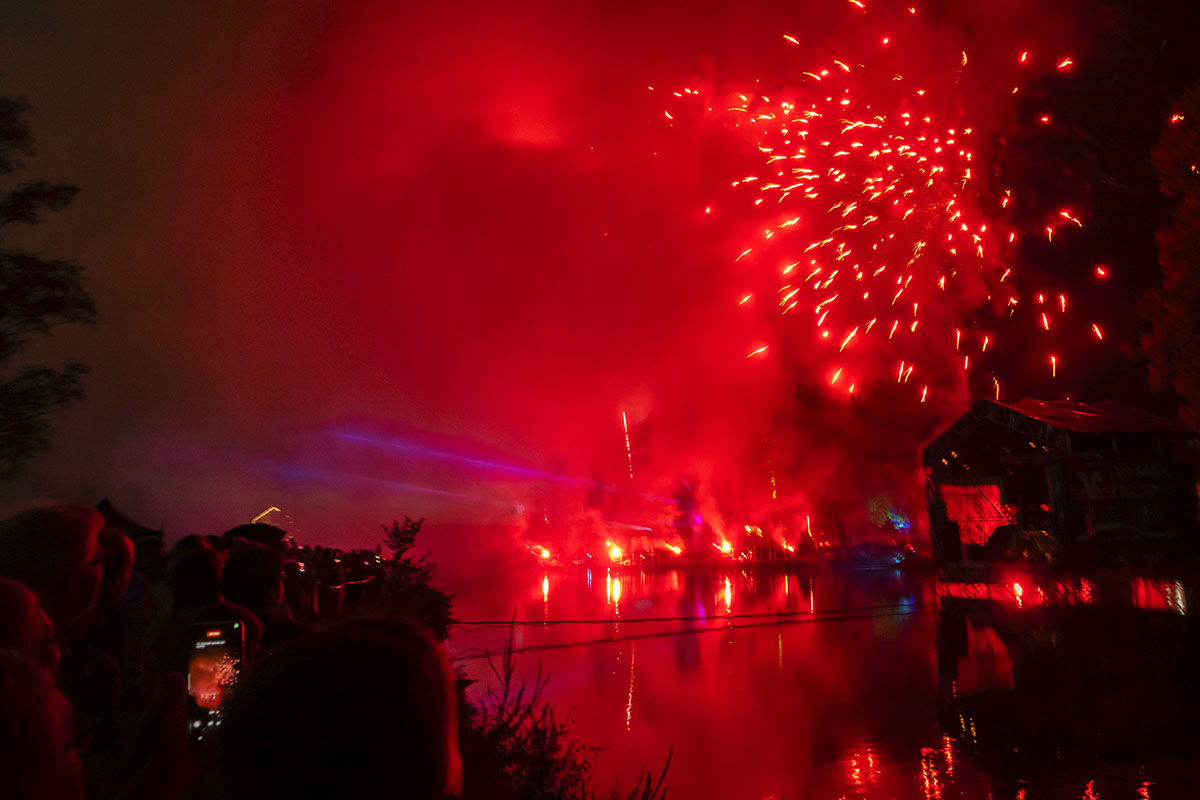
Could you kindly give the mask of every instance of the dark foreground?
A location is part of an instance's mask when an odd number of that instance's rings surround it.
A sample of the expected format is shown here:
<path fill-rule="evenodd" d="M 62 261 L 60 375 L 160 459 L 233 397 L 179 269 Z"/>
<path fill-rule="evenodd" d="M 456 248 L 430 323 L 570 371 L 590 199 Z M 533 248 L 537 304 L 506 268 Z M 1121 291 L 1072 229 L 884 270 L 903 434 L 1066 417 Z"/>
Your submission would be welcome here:
<path fill-rule="evenodd" d="M 1194 647 L 1186 613 L 1125 611 L 1114 620 L 1092 614 L 1063 621 L 1038 612 L 1017 617 L 939 612 L 934 578 L 895 571 L 764 573 L 734 568 L 709 572 L 541 573 L 491 578 L 456 587 L 455 616 L 469 621 L 523 620 L 512 633 L 521 671 L 532 677 L 540 665 L 552 674 L 546 696 L 562 708 L 574 708 L 574 732 L 586 742 L 609 748 L 595 765 L 598 784 L 631 780 L 641 768 L 658 769 L 673 751 L 668 786 L 674 798 L 1098 798 L 1191 798 L 1200 782 L 1191 681 Z M 501 648 L 510 634 L 506 625 L 455 628 L 450 649 L 472 677 L 487 679 L 486 653 Z"/>

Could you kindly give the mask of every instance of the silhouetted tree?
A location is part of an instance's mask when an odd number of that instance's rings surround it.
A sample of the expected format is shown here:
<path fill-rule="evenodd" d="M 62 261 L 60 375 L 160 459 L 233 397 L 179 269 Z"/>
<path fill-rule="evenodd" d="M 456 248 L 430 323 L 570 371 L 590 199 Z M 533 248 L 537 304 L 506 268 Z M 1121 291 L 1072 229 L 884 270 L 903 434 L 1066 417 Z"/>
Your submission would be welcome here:
<path fill-rule="evenodd" d="M 1185 94 L 1179 110 L 1168 124 L 1152 154 L 1152 161 L 1158 173 L 1160 190 L 1178 202 L 1172 222 L 1160 228 L 1156 235 L 1164 284 L 1147 292 L 1139 301 L 1139 311 L 1152 325 L 1151 331 L 1140 339 L 1140 352 L 1149 365 L 1148 381 L 1155 390 L 1173 388 L 1181 399 L 1181 414 L 1190 424 L 1200 427 L 1200 171 L 1200 83 Z"/>
<path fill-rule="evenodd" d="M 11 223 L 38 224 L 43 211 L 64 209 L 78 192 L 77 186 L 29 179 L 0 196 L 0 479 L 12 477 L 29 457 L 49 446 L 49 412 L 80 398 L 85 365 L 69 360 L 60 368 L 21 363 L 19 357 L 35 334 L 48 335 L 58 325 L 95 322 L 96 307 L 82 280 L 82 267 L 71 261 L 44 258 L 34 253 L 6 246 L 4 235 Z M 0 96 L 0 175 L 10 175 L 21 168 L 34 151 L 31 134 L 24 118 L 30 106 L 21 98 Z"/>
<path fill-rule="evenodd" d="M 416 538 L 423 526 L 423 519 L 413 520 L 407 516 L 403 523 L 394 520 L 390 526 L 384 526 L 385 542 L 391 556 L 383 561 L 385 573 L 384 587 L 379 603 L 381 611 L 413 619 L 425 625 L 441 640 L 447 639 L 451 619 L 451 597 L 433 584 L 433 572 L 436 564 L 430 560 L 428 552 L 416 556 L 414 549 Z"/>
<path fill-rule="evenodd" d="M 512 629 L 499 664 L 488 657 L 493 679 L 478 702 L 470 702 L 460 693 L 460 745 L 465 765 L 464 799 L 485 798 L 492 800 L 665 800 L 665 780 L 672 753 L 657 776 L 644 771 L 632 789 L 622 790 L 617 786 L 597 794 L 592 785 L 592 764 L 603 748 L 586 745 L 572 734 L 571 713 L 562 718 L 542 695 L 549 681 L 540 664 L 532 683 L 516 678 Z"/>

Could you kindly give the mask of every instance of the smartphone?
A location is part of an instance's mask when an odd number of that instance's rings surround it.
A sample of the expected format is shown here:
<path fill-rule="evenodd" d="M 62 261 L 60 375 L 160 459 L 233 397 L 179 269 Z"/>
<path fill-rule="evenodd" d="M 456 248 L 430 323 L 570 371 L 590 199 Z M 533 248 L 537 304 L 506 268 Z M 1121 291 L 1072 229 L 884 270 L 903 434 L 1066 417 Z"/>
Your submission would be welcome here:
<path fill-rule="evenodd" d="M 188 673 L 188 702 L 190 731 L 194 740 L 202 740 L 220 724 L 220 711 L 225 698 L 236 683 L 242 667 L 244 648 L 244 627 L 241 621 L 195 623 L 191 627 Z"/>

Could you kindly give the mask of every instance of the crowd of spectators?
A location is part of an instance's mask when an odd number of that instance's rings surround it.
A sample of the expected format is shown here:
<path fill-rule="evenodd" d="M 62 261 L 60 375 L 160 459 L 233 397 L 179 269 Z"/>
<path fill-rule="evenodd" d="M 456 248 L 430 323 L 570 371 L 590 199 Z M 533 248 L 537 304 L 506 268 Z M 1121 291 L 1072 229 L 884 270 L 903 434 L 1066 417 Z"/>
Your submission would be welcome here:
<path fill-rule="evenodd" d="M 0 523 L 0 797 L 118 799 L 355 797 L 437 798 L 457 795 L 462 782 L 452 677 L 441 645 L 426 629 L 405 619 L 371 615 L 386 578 L 386 562 L 377 551 L 298 546 L 281 529 L 265 524 L 240 525 L 220 535 L 187 535 L 168 549 L 158 534 L 132 538 L 92 508 L 63 506 L 31 509 Z M 200 741 L 193 735 L 187 677 L 196 624 L 236 623 L 245 633 L 238 681 L 222 706 L 216 734 Z"/>

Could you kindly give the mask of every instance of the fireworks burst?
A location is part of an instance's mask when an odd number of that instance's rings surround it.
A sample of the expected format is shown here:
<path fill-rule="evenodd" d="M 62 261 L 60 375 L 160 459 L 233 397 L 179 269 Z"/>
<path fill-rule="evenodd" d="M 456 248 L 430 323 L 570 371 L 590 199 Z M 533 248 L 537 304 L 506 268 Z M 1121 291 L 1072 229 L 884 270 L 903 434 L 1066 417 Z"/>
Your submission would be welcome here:
<path fill-rule="evenodd" d="M 1020 194 L 981 186 L 990 138 L 971 121 L 970 107 L 979 105 L 979 86 L 999 87 L 1007 95 L 1014 75 L 970 76 L 970 53 L 943 39 L 942 55 L 900 46 L 907 32 L 918 38 L 918 9 L 906 8 L 883 35 L 866 7 L 853 3 L 872 35 L 857 38 L 871 44 L 810 64 L 798 64 L 789 82 L 734 94 L 689 88 L 676 92 L 666 115 L 671 124 L 714 122 L 737 133 L 752 171 L 729 178 L 730 195 L 703 209 L 733 209 L 731 217 L 749 220 L 754 232 L 730 255 L 752 290 L 734 298 L 742 306 L 765 285 L 775 298 L 772 316 L 785 325 L 777 330 L 831 392 L 849 396 L 891 379 L 912 389 L 915 403 L 985 368 L 982 355 L 1019 324 L 1034 348 L 1040 341 L 1057 377 L 1058 359 L 1049 353 L 1051 331 L 1078 329 L 1095 341 L 1103 338 L 1094 321 L 1072 318 L 1065 293 L 1023 290 L 1014 274 L 1021 231 L 1008 221 Z M 1076 64 L 1070 55 L 1014 51 L 1011 66 L 1017 78 L 1035 71 L 1068 75 Z M 1035 230 L 1053 244 L 1084 223 L 1078 209 L 1061 208 Z M 779 41 L 803 62 L 805 50 L 796 36 L 784 33 Z M 998 392 L 997 376 L 987 373 L 977 383 Z M 1035 114 L 1038 123 L 1051 125 L 1049 115 Z M 757 346 L 749 355 L 766 354 L 767 346 Z"/>

